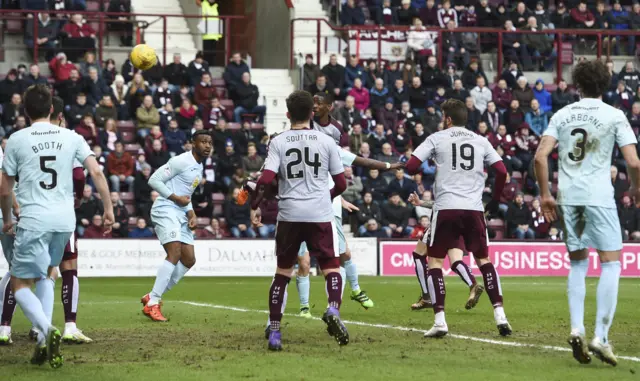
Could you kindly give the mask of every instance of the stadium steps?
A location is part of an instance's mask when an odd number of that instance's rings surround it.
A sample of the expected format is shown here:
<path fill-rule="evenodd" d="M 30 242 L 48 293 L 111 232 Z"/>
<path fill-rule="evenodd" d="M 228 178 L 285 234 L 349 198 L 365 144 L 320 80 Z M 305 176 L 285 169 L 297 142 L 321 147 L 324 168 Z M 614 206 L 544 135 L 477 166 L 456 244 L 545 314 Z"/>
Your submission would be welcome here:
<path fill-rule="evenodd" d="M 259 102 L 267 107 L 267 112 L 265 120 L 265 126 L 267 134 L 279 133 L 289 128 L 286 116 L 286 98 L 294 89 L 292 81 L 289 75 L 289 71 L 285 69 L 261 69 L 251 68 L 252 79 L 252 83 L 258 87 L 261 95 Z"/>
<path fill-rule="evenodd" d="M 317 46 L 318 42 L 317 33 L 317 21 L 296 21 L 294 25 L 294 49 L 299 65 L 304 64 L 304 58 L 306 54 L 311 54 L 315 57 L 317 53 Z M 323 9 L 319 0 L 295 0 L 294 8 L 292 12 L 292 18 L 321 18 L 328 21 L 328 14 Z M 334 46 L 338 46 L 339 35 L 327 24 L 321 21 L 321 26 L 320 41 L 321 51 L 324 51 L 324 45 L 331 51 L 335 50 Z M 321 56 L 321 64 L 323 65 L 329 62 L 329 54 L 322 53 Z M 341 44 L 346 48 L 346 44 Z"/>

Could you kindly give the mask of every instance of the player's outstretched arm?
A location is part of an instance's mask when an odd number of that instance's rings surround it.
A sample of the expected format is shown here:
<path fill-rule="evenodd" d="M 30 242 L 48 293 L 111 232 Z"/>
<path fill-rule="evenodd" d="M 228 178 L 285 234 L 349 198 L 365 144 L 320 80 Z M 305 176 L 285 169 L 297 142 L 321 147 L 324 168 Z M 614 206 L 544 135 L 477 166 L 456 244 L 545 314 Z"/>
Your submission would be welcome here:
<path fill-rule="evenodd" d="M 103 224 L 105 228 L 105 233 L 111 232 L 111 227 L 115 221 L 113 209 L 113 205 L 111 201 L 109 187 L 104 173 L 97 162 L 95 156 L 91 155 L 86 158 L 84 162 L 84 166 L 88 171 L 99 194 L 103 202 L 104 210 Z"/>
<path fill-rule="evenodd" d="M 556 203 L 554 198 L 551 194 L 549 187 L 549 177 L 548 158 L 557 143 L 557 139 L 552 136 L 544 135 L 538 147 L 534 160 L 535 176 L 540 190 L 543 213 L 550 222 L 557 220 L 556 209 Z"/>
<path fill-rule="evenodd" d="M 13 202 L 14 196 L 12 190 L 16 179 L 12 176 L 8 176 L 6 172 L 2 172 L 2 179 L 0 182 L 0 205 L 2 212 L 3 219 L 6 223 L 12 221 L 11 214 L 11 209 Z"/>
<path fill-rule="evenodd" d="M 399 169 L 404 168 L 405 164 L 400 162 L 391 164 L 390 163 L 382 162 L 377 160 L 360 157 L 356 157 L 353 163 L 356 166 L 371 169 L 376 169 L 382 171 L 395 170 Z"/>
<path fill-rule="evenodd" d="M 631 184 L 631 190 L 632 194 L 635 198 L 636 204 L 640 204 L 640 159 L 638 158 L 637 149 L 635 144 L 630 144 L 620 147 L 621 152 L 627 164 L 627 172 L 629 176 Z"/>

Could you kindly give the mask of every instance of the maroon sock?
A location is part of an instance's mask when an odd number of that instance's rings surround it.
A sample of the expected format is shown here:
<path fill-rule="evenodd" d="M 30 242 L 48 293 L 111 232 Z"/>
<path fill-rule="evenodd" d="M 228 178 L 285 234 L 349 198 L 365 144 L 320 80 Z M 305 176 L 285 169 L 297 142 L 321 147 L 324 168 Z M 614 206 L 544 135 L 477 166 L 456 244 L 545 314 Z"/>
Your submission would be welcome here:
<path fill-rule="evenodd" d="M 415 269 L 416 275 L 422 291 L 422 298 L 426 300 L 429 298 L 429 293 L 428 289 L 427 282 L 428 265 L 426 259 L 426 255 L 424 256 L 420 255 L 413 251 L 413 256 L 415 265 Z"/>
<path fill-rule="evenodd" d="M 503 300 L 501 287 L 499 275 L 497 273 L 493 264 L 489 262 L 479 267 L 483 277 L 486 291 L 491 302 L 494 308 L 498 307 L 503 305 Z"/>
<path fill-rule="evenodd" d="M 339 310 L 341 305 L 342 297 L 342 278 L 339 272 L 332 272 L 327 275 L 325 279 L 326 283 L 326 290 L 328 298 L 328 303 L 330 307 L 333 307 Z"/>
<path fill-rule="evenodd" d="M 429 292 L 433 306 L 434 313 L 436 313 L 444 311 L 445 303 L 445 299 L 446 293 L 445 286 L 442 269 L 428 269 L 428 282 Z"/>
<path fill-rule="evenodd" d="M 16 302 L 13 295 L 11 288 L 10 282 L 7 282 L 5 289 L 0 291 L 4 293 L 3 303 L 2 308 L 2 314 L 0 318 L 0 325 L 10 326 L 11 324 L 13 315 L 15 311 L 16 306 Z"/>
<path fill-rule="evenodd" d="M 63 305 L 65 317 L 65 322 L 76 322 L 77 310 L 78 289 L 77 270 L 67 270 L 62 273 L 62 282 L 61 297 Z"/>
<path fill-rule="evenodd" d="M 291 278 L 279 274 L 275 274 L 269 293 L 270 326 L 272 331 L 278 331 L 280 328 L 280 324 L 286 304 L 287 293 L 287 289 L 290 279 Z"/>
<path fill-rule="evenodd" d="M 451 269 L 456 272 L 465 284 L 470 287 L 476 284 L 476 280 L 474 275 L 472 273 L 470 268 L 462 261 L 456 261 L 451 265 Z"/>

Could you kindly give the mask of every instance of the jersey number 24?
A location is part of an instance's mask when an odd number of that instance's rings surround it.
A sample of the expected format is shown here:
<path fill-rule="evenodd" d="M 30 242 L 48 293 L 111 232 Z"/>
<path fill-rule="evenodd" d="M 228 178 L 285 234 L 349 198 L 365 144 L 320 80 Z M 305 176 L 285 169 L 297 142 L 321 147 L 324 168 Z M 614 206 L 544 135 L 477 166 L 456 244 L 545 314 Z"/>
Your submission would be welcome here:
<path fill-rule="evenodd" d="M 287 158 L 295 156 L 293 160 L 287 164 L 286 171 L 287 179 L 298 179 L 303 177 L 305 172 L 302 168 L 298 171 L 294 172 L 294 167 L 302 163 L 303 159 L 303 155 L 300 149 L 296 148 L 292 148 L 287 150 L 285 154 Z M 321 166 L 320 160 L 320 156 L 317 152 L 313 156 L 313 161 L 311 160 L 311 156 L 309 147 L 304 147 L 304 164 L 313 168 L 314 177 L 318 176 L 319 169 Z"/>

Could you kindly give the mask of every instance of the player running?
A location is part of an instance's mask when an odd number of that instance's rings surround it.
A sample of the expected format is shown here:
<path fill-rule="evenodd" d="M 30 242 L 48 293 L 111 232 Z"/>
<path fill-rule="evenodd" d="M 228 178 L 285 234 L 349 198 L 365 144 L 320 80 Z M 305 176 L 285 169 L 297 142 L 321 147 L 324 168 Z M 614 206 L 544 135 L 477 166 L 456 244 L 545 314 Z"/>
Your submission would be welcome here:
<path fill-rule="evenodd" d="M 51 323 L 54 287 L 51 278 L 52 273 L 61 261 L 63 250 L 75 227 L 75 214 L 73 208 L 72 183 L 72 168 L 75 159 L 83 163 L 89 171 L 104 202 L 104 223 L 108 231 L 114 220 L 113 211 L 106 180 L 90 148 L 81 136 L 50 123 L 50 116 L 53 111 L 50 89 L 45 85 L 33 85 L 25 92 L 25 112 L 32 122 L 31 127 L 15 132 L 8 141 L 3 166 L 4 175 L 0 189 L 0 201 L 4 221 L 3 232 L 8 233 L 14 230 L 14 224 L 11 220 L 11 191 L 18 175 L 21 181 L 16 196 L 21 209 L 19 225 L 16 229 L 13 255 L 11 259 L 11 280 L 14 298 L 33 325 L 40 331 L 32 363 L 40 365 L 48 361 L 53 368 L 61 367 L 64 361 L 59 351 L 62 334 Z M 36 294 L 32 293 L 31 288 L 35 282 Z"/>
<path fill-rule="evenodd" d="M 199 130 L 192 135 L 193 149 L 170 159 L 168 163 L 159 168 L 149 179 L 149 185 L 160 194 L 154 203 L 151 210 L 151 217 L 157 235 L 168 256 L 159 269 L 152 291 L 142 297 L 143 313 L 153 321 L 162 322 L 168 321 L 161 312 L 162 296 L 179 282 L 195 263 L 194 244 L 194 231 L 197 226 L 197 219 L 190 199 L 193 192 L 202 180 L 203 172 L 203 160 L 211 154 L 212 146 L 212 137 L 206 130 Z"/>
<path fill-rule="evenodd" d="M 442 269 L 447 254 L 452 264 L 462 259 L 462 248 L 466 248 L 473 253 L 483 275 L 485 287 L 494 309 L 494 318 L 500 334 L 504 336 L 510 335 L 512 331 L 503 309 L 503 300 L 499 277 L 488 256 L 488 242 L 482 197 L 485 182 L 484 175 L 484 165 L 491 166 L 496 172 L 496 177 L 492 200 L 487 206 L 487 210 L 496 210 L 506 179 L 506 169 L 500 157 L 486 139 L 464 128 L 467 123 L 467 110 L 465 104 L 457 100 L 450 99 L 442 104 L 443 118 L 445 129 L 429 136 L 414 152 L 407 165 L 407 169 L 410 174 L 416 174 L 425 160 L 433 160 L 437 167 L 434 192 L 437 196 L 435 201 L 429 238 L 429 256 L 427 284 L 435 315 L 435 325 L 423 336 L 428 337 L 440 337 L 449 333 L 444 311 L 446 293 Z"/>
<path fill-rule="evenodd" d="M 637 140 L 629 123 L 623 112 L 603 102 L 602 96 L 609 86 L 610 76 L 605 65 L 599 60 L 579 62 L 573 69 L 573 80 L 583 98 L 578 102 L 564 107 L 553 116 L 544 134 L 535 157 L 535 170 L 542 197 L 541 201 L 544 215 L 550 221 L 555 221 L 559 215 L 564 231 L 564 237 L 571 264 L 568 280 L 568 297 L 571 326 L 569 341 L 575 360 L 584 364 L 591 361 L 588 349 L 602 361 L 614 366 L 618 363 L 607 337 L 615 314 L 621 265 L 619 260 L 622 247 L 622 237 L 610 175 L 611 158 L 614 146 L 617 143 L 624 157 L 636 202 L 640 202 L 640 165 L 636 149 Z M 596 293 L 597 305 L 595 334 L 587 349 L 584 322 L 585 279 L 589 266 L 589 250 L 592 246 L 597 250 L 602 270 Z M 548 157 L 558 143 L 559 158 L 558 201 L 551 195 L 548 184 L 549 178 Z"/>
<path fill-rule="evenodd" d="M 337 234 L 331 200 L 342 193 L 346 188 L 344 170 L 335 141 L 321 132 L 309 129 L 314 105 L 311 95 L 305 91 L 294 91 L 287 99 L 287 116 L 291 123 L 291 129 L 282 133 L 271 141 L 263 172 L 257 182 L 258 188 L 271 184 L 278 177 L 278 194 L 279 198 L 276 237 L 277 269 L 269 292 L 270 328 L 268 348 L 274 350 L 282 350 L 280 326 L 287 299 L 287 289 L 302 242 L 306 242 L 311 256 L 317 257 L 319 265 L 325 276 L 329 306 L 323 317 L 329 333 L 341 346 L 349 343 L 349 335 L 340 318 L 339 311 L 342 299 L 342 277 L 339 270 L 340 262 L 336 244 Z M 254 214 L 254 223 L 259 222 L 259 208 Z M 329 187 L 330 174 L 334 183 L 333 189 Z M 252 208 L 258 207 L 252 203 Z"/>

